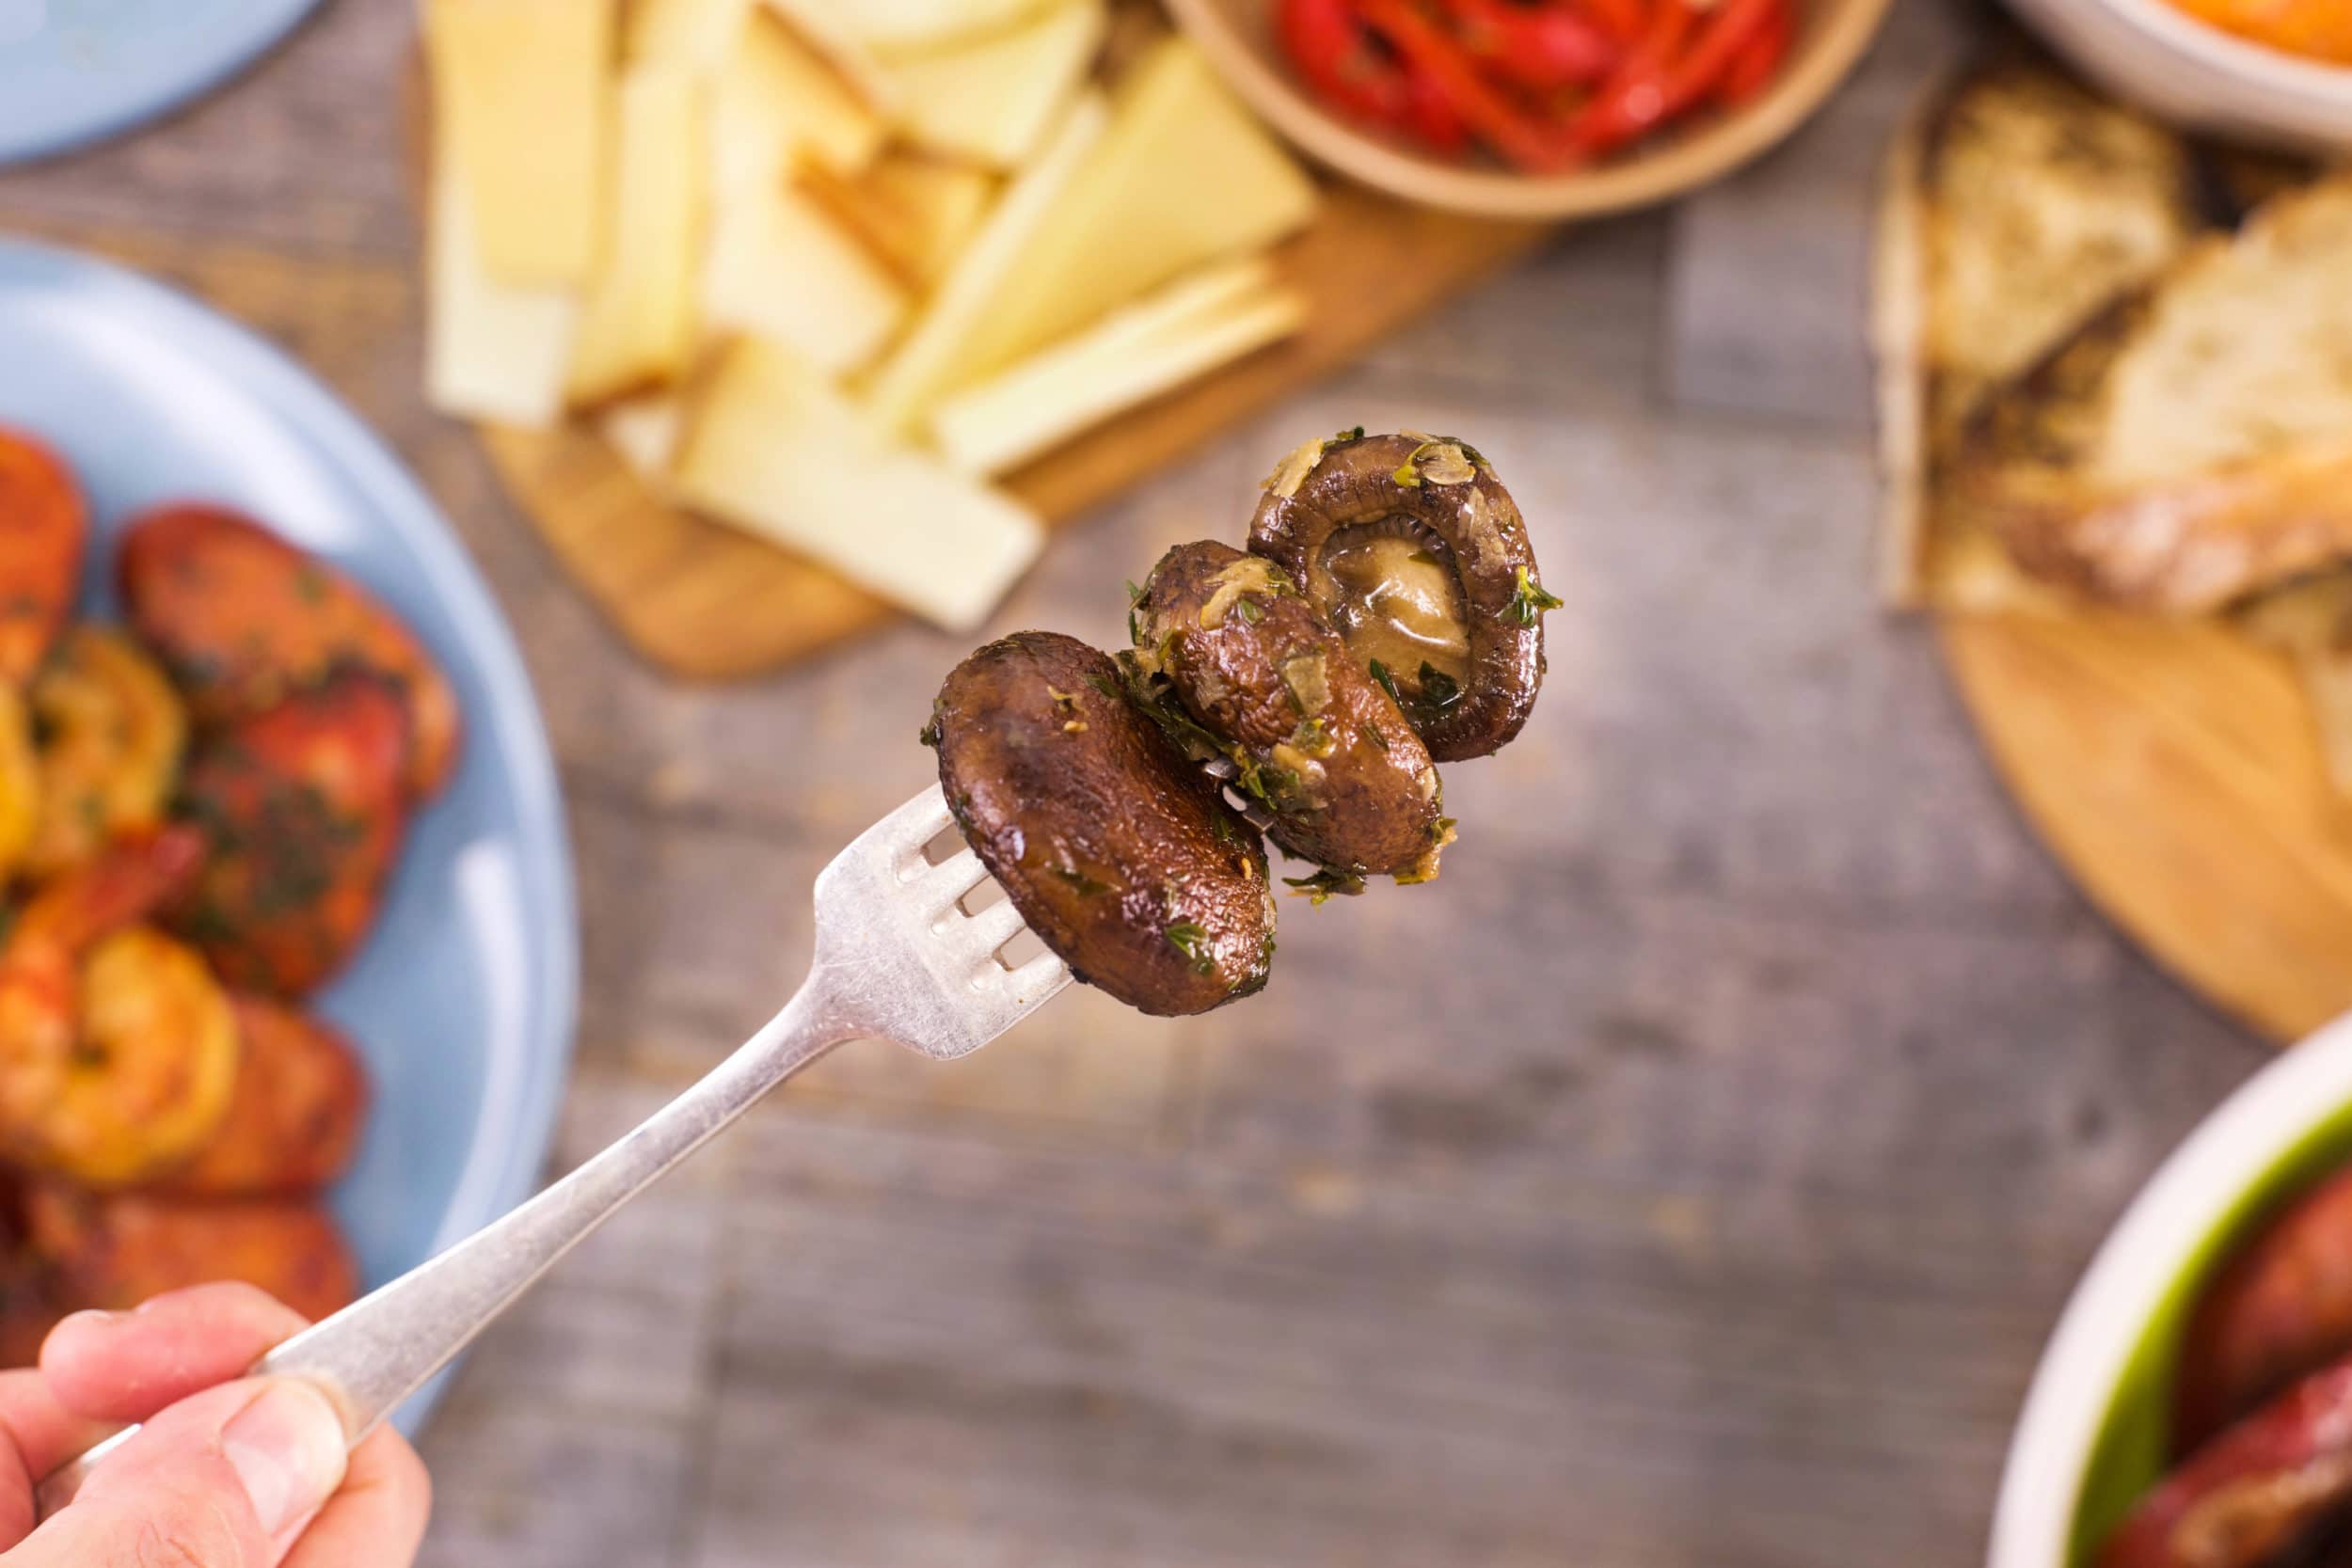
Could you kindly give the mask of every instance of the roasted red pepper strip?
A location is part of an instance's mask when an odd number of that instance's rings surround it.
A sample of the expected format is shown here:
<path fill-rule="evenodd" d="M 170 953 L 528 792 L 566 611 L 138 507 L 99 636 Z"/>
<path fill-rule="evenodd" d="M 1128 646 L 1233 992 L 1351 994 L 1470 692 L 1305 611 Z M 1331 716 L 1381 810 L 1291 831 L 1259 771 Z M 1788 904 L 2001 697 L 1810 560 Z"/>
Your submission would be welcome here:
<path fill-rule="evenodd" d="M 1363 17 L 1405 57 L 1410 69 L 1422 72 L 1441 90 L 1472 133 L 1509 162 L 1531 170 L 1551 170 L 1573 161 L 1574 154 L 1541 119 L 1522 110 L 1486 79 L 1463 46 L 1434 22 L 1415 0 L 1358 0 Z"/>
<path fill-rule="evenodd" d="M 1644 135 L 1669 118 L 1668 77 L 1697 18 L 1688 0 L 1661 0 L 1643 37 L 1595 96 L 1569 122 L 1560 141 L 1575 156 L 1586 156 L 1621 147 Z"/>
<path fill-rule="evenodd" d="M 1568 11 L 1591 23 L 1620 46 L 1629 46 L 1640 38 L 1645 30 L 1648 12 L 1645 0 L 1542 0 L 1538 8 L 1549 11 Z"/>
<path fill-rule="evenodd" d="M 1724 77 L 1715 95 L 1724 106 L 1736 106 L 1756 98 L 1777 76 L 1793 40 L 1794 23 L 1787 0 L 1779 0 L 1764 26 L 1748 43 Z"/>
<path fill-rule="evenodd" d="M 1407 95 L 1406 125 L 1419 138 L 1435 151 L 1451 154 L 1463 150 L 1469 139 L 1468 129 L 1442 85 L 1423 70 L 1406 70 Z"/>
<path fill-rule="evenodd" d="M 1506 0 L 1442 0 L 1465 50 L 1491 75 L 1540 91 L 1596 83 L 1607 74 L 1622 54 L 1620 48 L 1593 24 L 1563 8 L 1528 7 Z"/>
<path fill-rule="evenodd" d="M 1411 124 L 1411 91 L 1403 68 L 1377 48 L 1364 27 L 1354 0 L 1282 0 L 1277 30 L 1292 61 L 1323 98 L 1343 111 L 1383 125 L 1405 129 Z"/>

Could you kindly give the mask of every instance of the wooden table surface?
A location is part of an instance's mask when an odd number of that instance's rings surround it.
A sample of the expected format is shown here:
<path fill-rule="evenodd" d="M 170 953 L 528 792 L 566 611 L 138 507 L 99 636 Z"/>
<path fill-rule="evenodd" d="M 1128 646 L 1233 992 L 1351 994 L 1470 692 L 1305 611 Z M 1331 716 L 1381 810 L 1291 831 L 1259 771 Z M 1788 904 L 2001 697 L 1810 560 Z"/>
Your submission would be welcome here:
<path fill-rule="evenodd" d="M 993 624 L 1118 636 L 1120 581 L 1179 538 L 1238 534 L 1258 476 L 1304 432 L 1395 423 L 1471 434 L 1515 488 L 1557 592 L 1547 698 L 1518 747 L 1448 776 L 1463 835 L 1438 885 L 1288 910 L 1271 992 L 1207 1019 L 1154 1022 L 1075 991 L 998 1047 L 945 1068 L 877 1045 L 842 1052 L 618 1221 L 485 1341 L 423 1442 L 439 1487 L 431 1565 L 925 1568 L 1959 1565 L 1979 1561 L 2000 1454 L 2043 1335 L 2105 1227 L 2189 1124 L 2264 1056 L 2103 927 L 2026 834 L 1981 762 L 1922 629 L 1880 615 L 1867 566 L 1874 501 L 1859 320 L 1867 197 L 1880 141 L 1914 89 L 1981 24 L 1963 0 L 1905 0 L 1864 72 L 1780 155 L 1680 209 L 1588 228 L 1062 541 Z M 396 92 L 415 25 L 405 0 L 332 0 L 290 43 L 224 96 L 117 147 L 0 176 L 0 228 L 124 257 L 208 298 L 300 354 L 390 438 L 454 517 L 519 632 L 560 753 L 583 893 L 586 995 L 561 1162 L 574 1162 L 676 1089 L 765 1018 L 804 965 L 811 876 L 841 840 L 927 776 L 914 733 L 958 641 L 907 627 L 783 678 L 709 689 L 652 677 L 561 581 L 466 431 L 421 406 L 417 245 Z"/>

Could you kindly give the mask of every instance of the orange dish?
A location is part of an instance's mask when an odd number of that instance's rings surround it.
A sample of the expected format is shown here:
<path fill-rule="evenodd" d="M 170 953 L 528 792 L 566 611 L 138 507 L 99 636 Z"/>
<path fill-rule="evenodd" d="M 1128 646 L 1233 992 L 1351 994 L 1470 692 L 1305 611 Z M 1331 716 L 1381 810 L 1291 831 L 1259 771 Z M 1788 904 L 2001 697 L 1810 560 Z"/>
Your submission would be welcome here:
<path fill-rule="evenodd" d="M 2218 28 L 2267 47 L 2332 63 L 2352 66 L 2352 7 L 2340 0 L 2171 0 L 2178 8 Z"/>

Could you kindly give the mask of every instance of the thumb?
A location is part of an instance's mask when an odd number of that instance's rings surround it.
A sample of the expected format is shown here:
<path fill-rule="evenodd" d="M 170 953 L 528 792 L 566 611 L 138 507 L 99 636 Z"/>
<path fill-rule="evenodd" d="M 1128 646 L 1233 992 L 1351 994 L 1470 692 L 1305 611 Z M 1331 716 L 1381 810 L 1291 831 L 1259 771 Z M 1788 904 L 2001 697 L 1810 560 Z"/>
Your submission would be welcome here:
<path fill-rule="evenodd" d="M 0 1560 L 0 1568 L 144 1568 L 162 1562 L 180 1568 L 272 1568 L 343 1479 L 347 1453 L 342 1422 L 323 1393 L 300 1381 L 255 1379 L 206 1390 L 165 1410 L 94 1471 L 72 1503 Z"/>

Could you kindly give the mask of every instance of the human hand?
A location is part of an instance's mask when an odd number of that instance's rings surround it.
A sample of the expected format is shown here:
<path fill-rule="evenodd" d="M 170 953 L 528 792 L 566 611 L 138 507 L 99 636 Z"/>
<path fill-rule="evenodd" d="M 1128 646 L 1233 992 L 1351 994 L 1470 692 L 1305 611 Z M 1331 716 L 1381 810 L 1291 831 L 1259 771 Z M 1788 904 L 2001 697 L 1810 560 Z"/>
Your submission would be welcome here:
<path fill-rule="evenodd" d="M 421 1460 L 396 1431 L 382 1428 L 346 1456 L 339 1419 L 322 1393 L 300 1382 L 237 1377 L 271 1348 L 306 1324 L 294 1311 L 248 1286 L 220 1283 L 167 1293 L 127 1314 L 82 1313 L 62 1322 L 42 1347 L 40 1370 L 0 1373 L 0 1568 L 407 1568 L 415 1557 L 430 1508 L 430 1483 Z M 139 1433 L 94 1471 L 71 1505 L 35 1528 L 34 1487 L 44 1476 L 123 1422 L 144 1422 Z"/>

